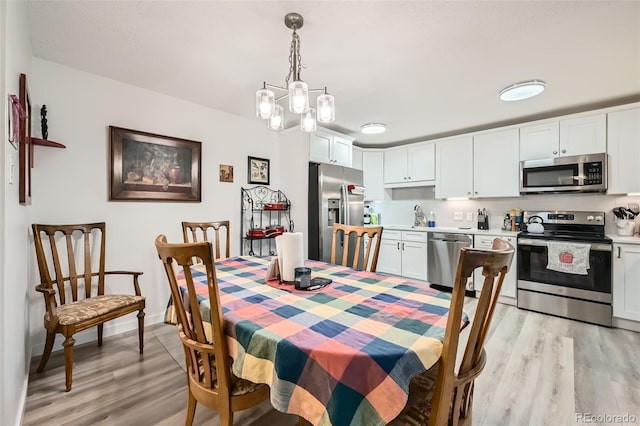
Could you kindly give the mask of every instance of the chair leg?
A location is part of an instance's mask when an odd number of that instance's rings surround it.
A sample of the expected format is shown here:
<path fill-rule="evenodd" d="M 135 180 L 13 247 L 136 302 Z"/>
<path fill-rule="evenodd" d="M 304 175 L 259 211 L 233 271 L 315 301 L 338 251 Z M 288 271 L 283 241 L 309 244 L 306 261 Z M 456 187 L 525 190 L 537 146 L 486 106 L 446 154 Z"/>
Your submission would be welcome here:
<path fill-rule="evenodd" d="M 55 332 L 51 332 L 47 330 L 47 334 L 46 338 L 45 347 L 38 367 L 37 372 L 42 372 L 46 365 L 50 356 L 55 339 Z"/>
<path fill-rule="evenodd" d="M 188 390 L 187 416 L 185 422 L 185 426 L 192 426 L 193 420 L 194 419 L 197 402 L 190 390 Z"/>
<path fill-rule="evenodd" d="M 220 426 L 233 426 L 233 412 L 230 410 L 219 410 L 218 412 L 219 414 Z"/>
<path fill-rule="evenodd" d="M 144 341 L 144 318 L 145 314 L 143 310 L 140 310 L 137 316 L 138 317 L 139 335 L 139 353 L 141 354 L 143 353 Z"/>
<path fill-rule="evenodd" d="M 67 392 L 71 390 L 72 382 L 73 355 L 75 340 L 71 336 L 67 336 L 63 343 L 65 359 L 65 366 L 66 388 Z"/>
<path fill-rule="evenodd" d="M 102 346 L 103 340 L 103 324 L 99 324 L 97 327 L 98 346 Z"/>

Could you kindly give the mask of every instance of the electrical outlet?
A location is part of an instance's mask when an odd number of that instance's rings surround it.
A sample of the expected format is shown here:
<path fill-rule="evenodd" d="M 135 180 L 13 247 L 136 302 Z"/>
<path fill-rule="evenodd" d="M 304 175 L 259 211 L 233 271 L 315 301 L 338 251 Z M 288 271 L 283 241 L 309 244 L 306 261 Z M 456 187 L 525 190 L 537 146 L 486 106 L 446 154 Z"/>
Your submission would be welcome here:
<path fill-rule="evenodd" d="M 463 217 L 462 212 L 454 212 L 453 217 L 454 221 L 462 221 L 463 219 Z"/>
<path fill-rule="evenodd" d="M 466 212 L 466 221 L 473 221 L 473 212 Z"/>

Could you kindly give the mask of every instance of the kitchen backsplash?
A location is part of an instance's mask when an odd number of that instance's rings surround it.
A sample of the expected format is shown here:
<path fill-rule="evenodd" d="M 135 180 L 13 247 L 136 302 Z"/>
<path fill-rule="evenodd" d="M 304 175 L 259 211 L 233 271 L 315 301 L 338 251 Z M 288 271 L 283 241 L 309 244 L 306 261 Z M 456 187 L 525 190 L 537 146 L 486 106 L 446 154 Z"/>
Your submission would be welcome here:
<path fill-rule="evenodd" d="M 616 234 L 615 219 L 611 209 L 618 206 L 625 206 L 630 202 L 640 203 L 640 197 L 617 196 L 598 194 L 555 194 L 531 195 L 509 198 L 502 198 L 471 200 L 436 200 L 434 194 L 434 187 L 385 189 L 385 201 L 366 202 L 374 212 L 379 213 L 381 218 L 381 224 L 408 225 L 413 225 L 414 219 L 414 205 L 420 205 L 425 215 L 434 210 L 436 221 L 436 226 L 451 227 L 477 227 L 477 209 L 486 209 L 489 219 L 489 229 L 500 229 L 503 225 L 503 219 L 510 209 L 517 208 L 535 211 L 556 210 L 605 211 L 605 217 L 606 233 Z M 454 215 L 457 211 L 462 213 L 462 221 L 454 221 Z M 467 212 L 472 213 L 472 220 L 467 220 Z"/>

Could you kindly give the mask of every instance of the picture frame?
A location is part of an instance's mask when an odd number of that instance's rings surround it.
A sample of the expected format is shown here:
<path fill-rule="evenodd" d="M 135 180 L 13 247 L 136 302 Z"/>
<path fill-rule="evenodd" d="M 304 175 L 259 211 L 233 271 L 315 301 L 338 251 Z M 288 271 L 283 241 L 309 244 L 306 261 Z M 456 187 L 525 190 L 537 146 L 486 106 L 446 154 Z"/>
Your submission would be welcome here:
<path fill-rule="evenodd" d="M 233 165 L 226 165 L 220 164 L 219 167 L 219 178 L 220 182 L 233 183 L 234 179 L 233 171 L 234 167 Z"/>
<path fill-rule="evenodd" d="M 156 201 L 201 202 L 201 142 L 123 128 L 113 126 L 109 126 L 110 140 L 110 159 L 109 166 L 110 172 L 109 201 Z"/>
<path fill-rule="evenodd" d="M 31 137 L 31 102 L 27 82 L 27 78 L 25 74 L 20 74 L 19 81 L 19 102 L 24 112 L 23 116 L 19 121 L 20 134 L 19 141 L 19 203 L 23 205 L 31 205 L 31 170 L 33 162 L 33 147 Z"/>
<path fill-rule="evenodd" d="M 269 185 L 270 179 L 270 160 L 262 158 L 248 156 L 248 184 L 254 184 Z"/>

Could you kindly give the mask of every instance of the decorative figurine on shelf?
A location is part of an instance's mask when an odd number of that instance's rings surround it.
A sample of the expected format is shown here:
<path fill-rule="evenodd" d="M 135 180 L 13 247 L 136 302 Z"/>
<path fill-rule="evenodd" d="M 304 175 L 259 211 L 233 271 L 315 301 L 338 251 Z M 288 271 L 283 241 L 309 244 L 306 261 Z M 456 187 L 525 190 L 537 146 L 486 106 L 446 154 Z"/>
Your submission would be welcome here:
<path fill-rule="evenodd" d="M 48 128 L 46 115 L 47 113 L 46 105 L 43 105 L 40 110 L 41 116 L 41 122 L 42 138 L 46 140 L 47 140 L 48 136 Z"/>

